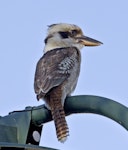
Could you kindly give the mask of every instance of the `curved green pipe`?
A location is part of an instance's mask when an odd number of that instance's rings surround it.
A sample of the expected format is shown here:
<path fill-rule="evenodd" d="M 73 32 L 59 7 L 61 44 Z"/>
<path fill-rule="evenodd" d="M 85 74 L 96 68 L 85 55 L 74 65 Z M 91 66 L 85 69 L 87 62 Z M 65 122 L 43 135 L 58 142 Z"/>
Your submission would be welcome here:
<path fill-rule="evenodd" d="M 128 108 L 125 106 L 117 102 L 107 98 L 97 96 L 83 95 L 81 96 L 76 96 L 68 97 L 65 102 L 65 111 L 66 115 L 68 115 L 76 113 L 90 113 L 99 114 L 107 117 L 115 121 L 121 125 L 127 130 L 128 130 Z M 51 114 L 50 111 L 45 108 L 44 105 L 40 105 L 42 106 L 34 107 L 33 106 L 32 113 L 32 120 L 35 124 L 40 125 L 47 122 L 52 120 Z"/>

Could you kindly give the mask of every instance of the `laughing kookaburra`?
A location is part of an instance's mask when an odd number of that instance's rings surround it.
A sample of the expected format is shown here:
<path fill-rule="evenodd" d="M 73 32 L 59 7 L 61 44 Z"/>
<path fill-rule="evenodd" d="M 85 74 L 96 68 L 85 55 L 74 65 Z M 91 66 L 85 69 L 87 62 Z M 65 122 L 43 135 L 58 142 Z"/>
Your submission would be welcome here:
<path fill-rule="evenodd" d="M 55 124 L 57 137 L 60 142 L 64 142 L 69 134 L 69 130 L 66 122 L 64 108 L 63 109 L 65 98 L 68 96 L 73 92 L 76 86 L 78 79 L 80 71 L 81 59 L 81 54 L 80 49 L 84 47 L 85 46 L 97 46 L 103 43 L 83 35 L 83 34 L 82 30 L 77 26 L 72 24 L 58 23 L 60 24 L 54 24 L 49 26 L 47 36 L 44 41 L 45 42 L 44 53 L 44 54 L 37 63 L 35 75 L 34 84 L 35 93 L 37 94 L 37 100 L 42 99 L 46 102 L 46 107 L 51 110 L 52 117 L 54 121 Z"/>

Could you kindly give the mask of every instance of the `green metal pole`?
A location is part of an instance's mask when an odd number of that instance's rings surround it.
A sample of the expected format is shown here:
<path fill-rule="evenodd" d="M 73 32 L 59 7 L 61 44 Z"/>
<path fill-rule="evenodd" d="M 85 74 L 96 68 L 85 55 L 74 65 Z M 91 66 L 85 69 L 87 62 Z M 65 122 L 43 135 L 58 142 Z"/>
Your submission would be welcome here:
<path fill-rule="evenodd" d="M 121 125 L 127 130 L 128 130 L 128 108 L 125 106 L 117 102 L 107 98 L 96 96 L 84 95 L 82 96 L 76 96 L 68 97 L 65 102 L 65 111 L 66 115 L 68 115 L 76 113 L 93 113 L 105 116 L 115 121 Z M 35 124 L 39 125 L 43 123 L 45 123 L 52 120 L 50 111 L 47 110 L 44 106 L 45 105 L 42 105 L 38 107 L 33 107 L 32 114 L 32 120 Z"/>

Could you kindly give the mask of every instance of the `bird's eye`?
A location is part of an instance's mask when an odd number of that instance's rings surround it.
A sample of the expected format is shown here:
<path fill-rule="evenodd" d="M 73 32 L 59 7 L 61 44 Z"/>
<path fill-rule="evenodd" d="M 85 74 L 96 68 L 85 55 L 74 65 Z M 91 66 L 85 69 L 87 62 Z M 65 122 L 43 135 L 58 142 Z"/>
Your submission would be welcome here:
<path fill-rule="evenodd" d="M 62 38 L 68 38 L 69 34 L 69 32 L 59 32 L 59 34 L 60 34 Z"/>
<path fill-rule="evenodd" d="M 71 32 L 71 36 L 76 36 L 78 32 L 76 31 L 78 30 L 72 30 Z"/>

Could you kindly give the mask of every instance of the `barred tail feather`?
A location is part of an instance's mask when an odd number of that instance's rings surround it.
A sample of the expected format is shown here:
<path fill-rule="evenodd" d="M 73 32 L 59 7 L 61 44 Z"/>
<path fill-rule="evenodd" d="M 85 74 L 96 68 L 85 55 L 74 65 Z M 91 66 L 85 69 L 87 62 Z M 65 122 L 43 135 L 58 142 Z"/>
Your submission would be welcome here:
<path fill-rule="evenodd" d="M 61 100 L 56 99 L 58 98 L 55 99 L 56 98 L 50 100 L 51 105 L 50 103 L 51 109 L 52 117 L 54 121 L 56 130 L 56 132 L 58 140 L 59 141 L 63 143 L 64 143 L 69 135 L 69 131 L 67 123 L 65 117 L 65 113 L 63 107 L 61 103 Z"/>
<path fill-rule="evenodd" d="M 51 110 L 53 119 L 55 124 L 57 137 L 59 141 L 63 143 L 64 142 L 66 141 L 68 134 L 69 136 L 69 131 L 65 117 L 65 114 L 63 108 L 58 108 L 60 109 Z"/>

